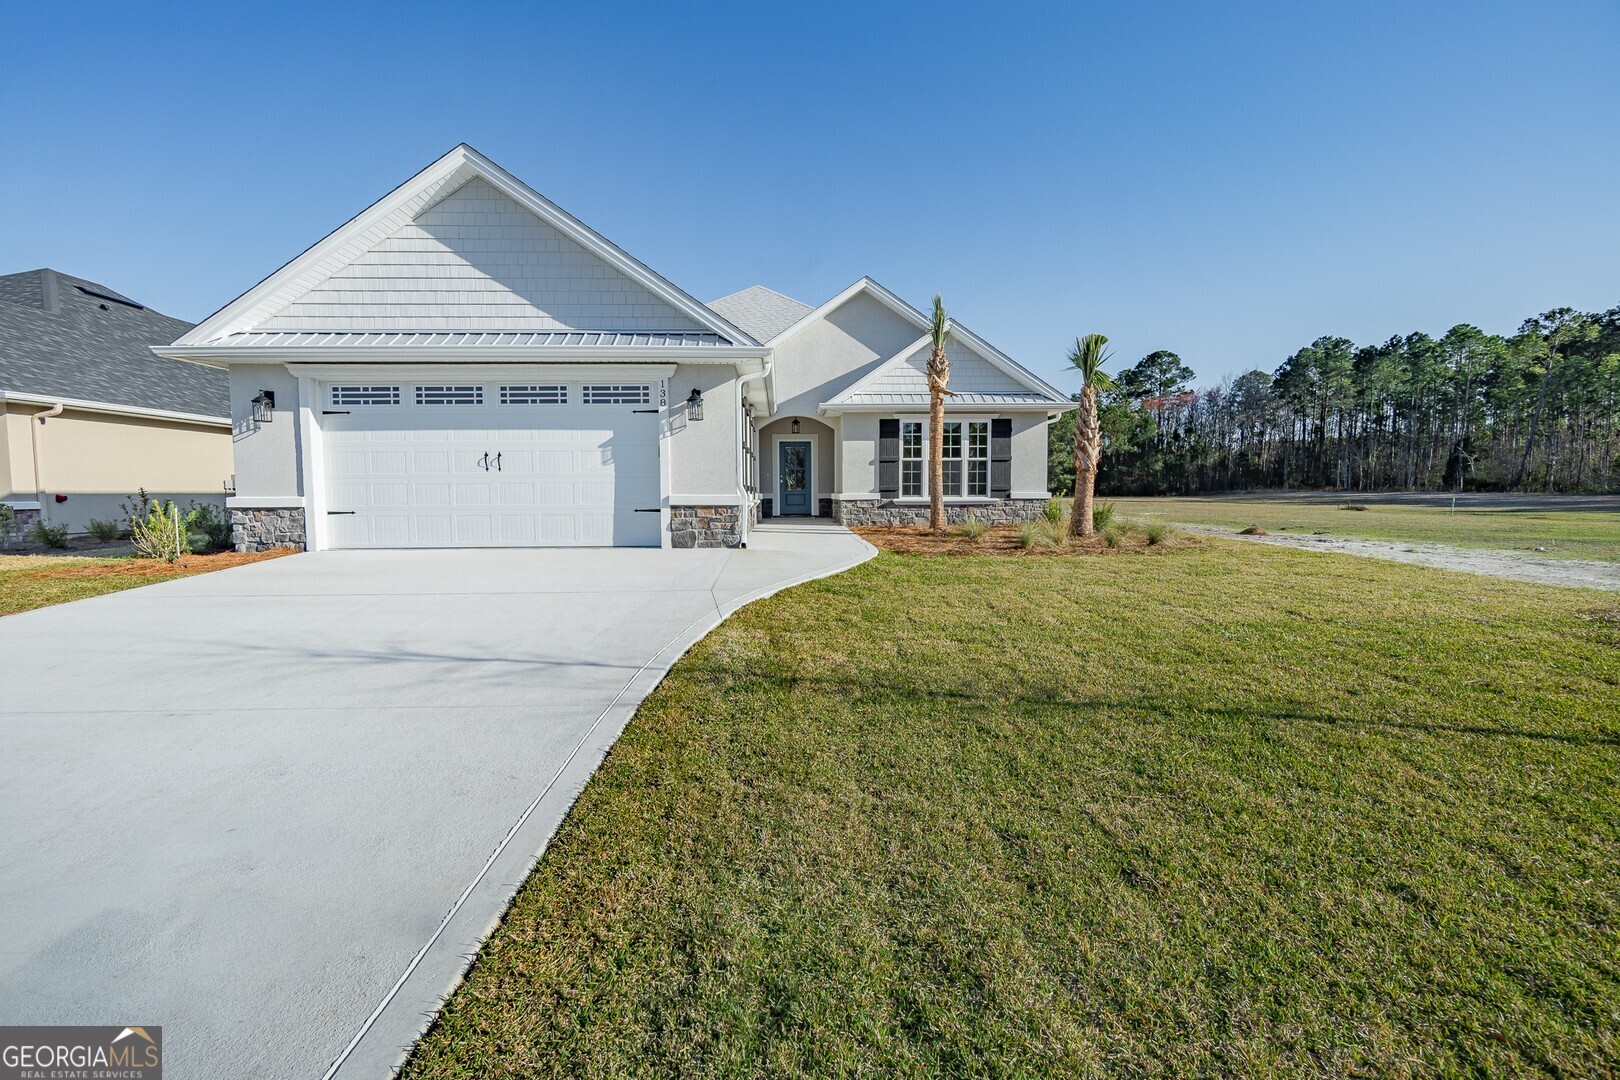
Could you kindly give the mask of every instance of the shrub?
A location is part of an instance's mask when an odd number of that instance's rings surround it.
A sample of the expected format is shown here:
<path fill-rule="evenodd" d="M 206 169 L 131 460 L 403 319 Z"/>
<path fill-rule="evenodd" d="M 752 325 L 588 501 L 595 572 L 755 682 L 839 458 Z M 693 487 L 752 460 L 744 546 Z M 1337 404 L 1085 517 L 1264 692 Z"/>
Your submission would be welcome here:
<path fill-rule="evenodd" d="M 1061 523 L 1064 517 L 1063 501 L 1057 497 L 1049 500 L 1043 511 L 1044 519 L 1048 522 L 1055 524 Z"/>
<path fill-rule="evenodd" d="M 1339 507 L 1339 509 L 1349 511 L 1359 511 L 1364 512 L 1368 510 L 1367 506 L 1359 504 L 1346 504 Z"/>
<path fill-rule="evenodd" d="M 969 512 L 966 518 L 959 527 L 959 534 L 970 541 L 979 541 L 989 529 L 988 525 Z"/>
<path fill-rule="evenodd" d="M 1062 546 L 1063 534 L 1058 523 L 1043 519 L 1025 523 L 1020 529 L 1020 545 L 1026 550 L 1037 549 L 1052 549 Z"/>
<path fill-rule="evenodd" d="M 144 487 L 137 489 L 136 493 L 127 497 L 120 505 L 120 509 L 124 511 L 127 522 L 127 527 L 132 528 L 137 521 L 145 519 L 148 515 L 153 505 L 153 501 Z"/>
<path fill-rule="evenodd" d="M 214 504 L 198 504 L 193 501 L 188 508 L 193 518 L 191 527 L 194 540 L 191 544 L 191 551 L 217 551 L 230 547 L 232 540 L 230 523 L 222 509 Z"/>
<path fill-rule="evenodd" d="M 0 503 L 0 540 L 9 541 L 16 532 L 16 521 L 15 512 L 9 504 Z"/>
<path fill-rule="evenodd" d="M 132 540 L 136 553 L 144 557 L 171 563 L 190 551 L 190 536 L 197 517 L 196 508 L 183 515 L 173 502 L 150 502 L 145 518 L 132 522 Z"/>
<path fill-rule="evenodd" d="M 1099 502 L 1093 506 L 1093 527 L 1100 531 L 1107 527 L 1114 519 L 1116 515 L 1116 505 L 1111 502 Z"/>
<path fill-rule="evenodd" d="M 1099 531 L 1105 545 L 1110 548 L 1116 548 L 1120 547 L 1128 530 L 1124 523 L 1118 522 L 1110 522 Z"/>
<path fill-rule="evenodd" d="M 52 524 L 47 522 L 41 517 L 34 522 L 29 531 L 30 539 L 44 547 L 55 549 L 60 549 L 67 546 L 68 528 L 67 524 Z"/>
<path fill-rule="evenodd" d="M 91 519 L 88 524 L 87 531 L 92 538 L 103 543 L 110 542 L 116 540 L 122 531 L 121 526 L 116 522 L 97 519 Z"/>
<path fill-rule="evenodd" d="M 1173 530 L 1163 522 L 1154 521 L 1147 524 L 1144 528 L 1147 543 L 1151 546 L 1163 544 L 1173 537 Z"/>

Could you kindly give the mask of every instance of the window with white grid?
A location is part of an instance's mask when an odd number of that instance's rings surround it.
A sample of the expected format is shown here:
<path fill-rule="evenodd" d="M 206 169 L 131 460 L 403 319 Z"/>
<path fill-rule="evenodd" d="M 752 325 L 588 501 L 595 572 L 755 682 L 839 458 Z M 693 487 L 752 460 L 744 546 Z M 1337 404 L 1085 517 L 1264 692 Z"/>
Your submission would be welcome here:
<path fill-rule="evenodd" d="M 400 387 L 396 385 L 335 385 L 330 388 L 330 398 L 332 406 L 377 406 L 398 405 L 400 401 Z"/>
<path fill-rule="evenodd" d="M 482 405 L 484 397 L 482 385 L 418 385 L 415 390 L 415 403 L 420 406 L 453 406 Z"/>
<path fill-rule="evenodd" d="M 650 386 L 646 384 L 588 384 L 583 387 L 583 403 L 589 405 L 604 405 L 608 404 L 629 405 L 644 405 L 650 403 Z"/>
<path fill-rule="evenodd" d="M 525 385 L 501 385 L 500 390 L 500 405 L 560 405 L 567 404 L 568 398 L 566 385 L 549 385 L 527 384 Z"/>

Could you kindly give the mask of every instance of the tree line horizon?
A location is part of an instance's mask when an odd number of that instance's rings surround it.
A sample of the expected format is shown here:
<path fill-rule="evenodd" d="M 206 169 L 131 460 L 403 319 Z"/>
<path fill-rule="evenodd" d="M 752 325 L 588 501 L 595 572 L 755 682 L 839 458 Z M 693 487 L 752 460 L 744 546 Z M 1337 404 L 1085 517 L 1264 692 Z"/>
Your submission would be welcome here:
<path fill-rule="evenodd" d="M 1271 372 L 1256 368 L 1207 387 L 1194 386 L 1194 373 L 1174 351 L 1158 350 L 1115 374 L 1098 402 L 1103 445 L 1096 489 L 1104 495 L 1189 494 L 1257 489 L 1620 492 L 1620 310 L 1619 306 L 1589 314 L 1562 306 L 1526 319 L 1513 335 L 1493 335 L 1461 323 L 1437 338 L 1420 331 L 1362 347 L 1343 337 L 1324 336 L 1297 350 Z M 1069 412 L 1049 427 L 1049 477 L 1054 494 L 1073 494 L 1075 470 L 1074 413 Z"/>

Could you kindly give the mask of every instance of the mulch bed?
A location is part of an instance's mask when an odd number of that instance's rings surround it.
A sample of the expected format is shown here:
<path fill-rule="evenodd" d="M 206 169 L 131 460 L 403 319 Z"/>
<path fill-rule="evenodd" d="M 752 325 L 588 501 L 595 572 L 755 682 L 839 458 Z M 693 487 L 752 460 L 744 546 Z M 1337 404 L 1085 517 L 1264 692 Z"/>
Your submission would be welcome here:
<path fill-rule="evenodd" d="M 1202 545 L 1197 539 L 1181 535 L 1158 545 L 1149 545 L 1141 530 L 1132 530 L 1122 535 L 1119 547 L 1109 547 L 1099 534 L 1084 539 L 1067 538 L 1062 546 L 1054 548 L 1036 547 L 1025 549 L 1021 543 L 1021 526 L 1005 525 L 991 528 L 975 541 L 965 537 L 953 526 L 937 536 L 927 526 L 855 526 L 851 530 L 881 550 L 909 554 L 961 556 L 1065 556 L 1130 554 L 1162 551 Z"/>

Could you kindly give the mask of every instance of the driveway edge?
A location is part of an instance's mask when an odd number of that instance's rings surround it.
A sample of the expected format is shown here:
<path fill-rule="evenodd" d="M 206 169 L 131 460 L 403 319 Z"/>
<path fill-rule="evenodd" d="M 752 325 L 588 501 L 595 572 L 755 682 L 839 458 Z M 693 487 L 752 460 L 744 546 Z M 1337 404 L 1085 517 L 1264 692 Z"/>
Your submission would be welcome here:
<path fill-rule="evenodd" d="M 561 767 L 515 823 L 449 911 L 437 929 L 323 1076 L 323 1080 L 373 1080 L 396 1075 L 449 996 L 460 984 L 486 939 L 499 925 L 517 893 L 538 864 L 560 824 L 641 703 L 688 650 L 742 607 L 792 587 L 842 573 L 871 559 L 879 550 L 853 533 L 846 534 L 860 545 L 850 560 L 761 588 L 723 603 L 681 631 L 635 673 L 568 756 Z"/>

